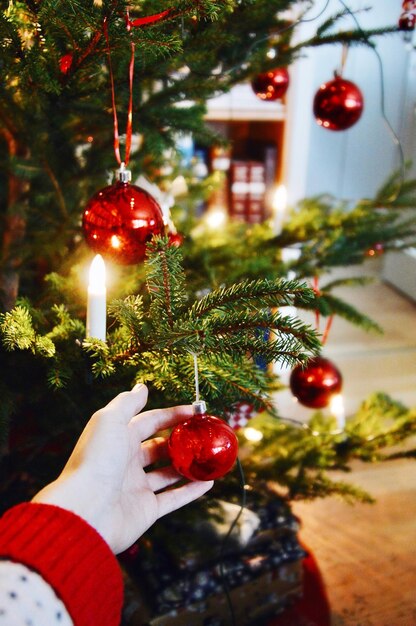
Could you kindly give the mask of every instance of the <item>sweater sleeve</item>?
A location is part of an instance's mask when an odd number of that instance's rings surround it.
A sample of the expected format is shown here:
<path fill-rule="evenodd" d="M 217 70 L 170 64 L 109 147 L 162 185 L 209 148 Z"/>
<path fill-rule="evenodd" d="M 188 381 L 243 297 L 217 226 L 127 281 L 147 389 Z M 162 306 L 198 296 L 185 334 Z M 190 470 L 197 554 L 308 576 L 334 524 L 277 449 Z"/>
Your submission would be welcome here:
<path fill-rule="evenodd" d="M 52 587 L 37 573 L 22 564 L 5 560 L 0 560 L 0 626 L 74 626 L 73 622 L 68 613 L 64 604 L 56 595 Z"/>
<path fill-rule="evenodd" d="M 62 601 L 76 626 L 115 626 L 119 625 L 123 596 L 123 589 L 121 572 L 116 559 L 104 539 L 86 521 L 69 511 L 52 505 L 35 503 L 25 503 L 9 509 L 0 520 L 0 557 L 22 563 L 37 572 L 51 586 Z"/>

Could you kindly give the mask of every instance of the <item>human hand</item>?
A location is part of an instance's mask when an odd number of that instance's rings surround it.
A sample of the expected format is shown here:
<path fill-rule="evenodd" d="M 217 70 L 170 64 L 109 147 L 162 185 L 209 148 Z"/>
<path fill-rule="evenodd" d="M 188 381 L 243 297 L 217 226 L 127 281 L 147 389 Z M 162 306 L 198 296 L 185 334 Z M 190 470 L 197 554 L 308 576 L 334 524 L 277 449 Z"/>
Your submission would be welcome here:
<path fill-rule="evenodd" d="M 175 488 L 169 488 L 183 478 L 170 465 L 161 469 L 145 472 L 145 468 L 161 458 L 167 457 L 167 440 L 162 437 L 149 438 L 160 430 L 174 426 L 193 414 L 192 406 L 184 406 L 140 412 L 147 402 L 147 388 L 143 385 L 136 385 L 132 391 L 119 394 L 108 404 L 93 415 L 85 428 L 60 476 L 44 488 L 33 498 L 34 502 L 57 505 L 78 514 L 99 532 L 115 554 L 125 550 L 159 518 L 189 503 L 202 495 L 212 487 L 213 481 L 194 481 Z"/>

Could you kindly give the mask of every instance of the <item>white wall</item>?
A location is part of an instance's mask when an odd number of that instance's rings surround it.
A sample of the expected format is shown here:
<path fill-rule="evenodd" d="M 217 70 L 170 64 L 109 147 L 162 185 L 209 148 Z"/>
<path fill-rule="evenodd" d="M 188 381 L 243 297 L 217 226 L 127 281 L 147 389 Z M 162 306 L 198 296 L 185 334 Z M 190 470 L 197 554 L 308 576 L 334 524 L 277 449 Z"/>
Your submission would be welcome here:
<path fill-rule="evenodd" d="M 400 164 L 397 147 L 393 141 L 381 114 L 381 86 L 379 66 L 376 56 L 372 50 L 363 45 L 350 47 L 343 76 L 357 84 L 363 93 L 365 105 L 363 115 L 355 125 L 348 130 L 335 132 L 318 126 L 312 112 L 313 98 L 320 84 L 331 79 L 334 71 L 341 65 L 342 45 L 329 45 L 305 51 L 307 56 L 291 66 L 291 85 L 288 95 L 288 120 L 285 141 L 285 165 L 284 176 L 288 191 L 290 203 L 311 195 L 328 192 L 340 198 L 353 199 L 372 196 L 383 182 Z M 387 116 L 395 132 L 400 134 L 407 158 L 416 157 L 415 106 L 416 96 L 416 66 L 415 53 L 409 51 L 400 32 L 374 38 L 383 63 L 385 106 Z M 396 24 L 401 10 L 401 3 L 389 0 L 347 0 L 349 7 L 355 9 L 373 4 L 372 10 L 359 12 L 357 18 L 364 29 Z M 296 31 L 296 39 L 303 40 L 315 31 L 317 22 L 301 24 Z M 321 20 L 341 9 L 343 5 L 333 0 Z M 351 18 L 347 17 L 339 24 L 346 30 L 354 26 Z M 316 2 L 309 15 L 317 14 L 324 3 Z"/>

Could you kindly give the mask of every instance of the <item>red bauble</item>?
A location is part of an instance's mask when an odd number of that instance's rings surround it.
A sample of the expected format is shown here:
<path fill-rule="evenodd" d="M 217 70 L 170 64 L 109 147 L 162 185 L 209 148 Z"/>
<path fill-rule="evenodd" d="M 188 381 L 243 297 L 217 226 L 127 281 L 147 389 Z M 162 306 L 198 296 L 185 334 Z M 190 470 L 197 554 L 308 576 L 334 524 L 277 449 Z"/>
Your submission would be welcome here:
<path fill-rule="evenodd" d="M 88 203 L 83 215 L 83 230 L 87 243 L 93 251 L 109 257 L 122 264 L 134 264 L 143 260 L 146 253 L 146 245 L 153 235 L 161 234 L 164 229 L 164 224 L 162 210 L 154 198 L 145 190 L 137 186 L 124 182 L 119 181 L 114 184 L 104 188 L 93 196 Z"/>
<path fill-rule="evenodd" d="M 414 30 L 416 25 L 416 14 L 410 11 L 402 13 L 399 19 L 398 26 L 399 30 L 408 32 Z"/>
<path fill-rule="evenodd" d="M 205 413 L 201 415 L 195 415 L 174 428 L 170 436 L 168 443 L 169 454 L 173 465 L 177 472 L 191 480 L 200 480 L 207 481 L 222 477 L 231 469 L 236 460 L 238 452 L 238 443 L 235 433 L 227 423 L 220 419 Z"/>
<path fill-rule="evenodd" d="M 169 244 L 170 246 L 179 247 L 181 246 L 184 240 L 184 238 L 180 233 L 176 232 L 169 232 L 168 235 Z"/>
<path fill-rule="evenodd" d="M 290 83 L 289 74 L 286 68 L 278 68 L 262 73 L 253 78 L 251 83 L 253 91 L 259 99 L 267 101 L 274 101 L 283 97 L 287 90 Z"/>
<path fill-rule="evenodd" d="M 363 111 L 364 105 L 363 96 L 359 88 L 352 82 L 336 76 L 334 80 L 328 82 L 321 85 L 315 96 L 313 104 L 313 111 L 318 124 L 330 130 L 337 131 L 348 129 L 358 121 Z"/>
<path fill-rule="evenodd" d="M 71 53 L 67 53 L 61 57 L 59 63 L 61 72 L 66 75 L 70 70 L 73 62 L 73 54 Z"/>
<path fill-rule="evenodd" d="M 328 359 L 318 356 L 309 360 L 306 366 L 298 365 L 292 370 L 290 378 L 290 387 L 293 394 L 301 404 L 310 408 L 323 408 L 328 406 L 332 396 L 340 392 L 342 388 L 342 375 L 335 365 Z"/>

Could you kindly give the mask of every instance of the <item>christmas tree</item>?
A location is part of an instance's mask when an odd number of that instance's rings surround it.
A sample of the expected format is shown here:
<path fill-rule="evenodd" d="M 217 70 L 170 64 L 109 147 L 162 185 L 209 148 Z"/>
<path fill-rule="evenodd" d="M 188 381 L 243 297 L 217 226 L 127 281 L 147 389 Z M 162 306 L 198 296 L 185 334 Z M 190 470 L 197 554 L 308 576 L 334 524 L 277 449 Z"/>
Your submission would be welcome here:
<path fill-rule="evenodd" d="M 309 2 L 297 14 L 291 0 L 174 1 L 167 4 L 153 0 L 128 3 L 118 1 L 9 2 L 0 19 L 2 81 L 0 98 L 2 223 L 0 358 L 2 367 L 0 421 L 3 445 L 2 507 L 27 498 L 57 473 L 90 414 L 118 392 L 141 380 L 150 387 L 150 404 L 161 407 L 195 400 L 195 358 L 198 366 L 199 390 L 213 415 L 230 420 L 243 402 L 257 415 L 250 424 L 263 435 L 261 441 L 251 442 L 240 436 L 245 480 L 260 503 L 270 500 L 270 484 L 287 500 L 339 493 L 350 499 L 370 497 L 348 484 L 331 480 L 328 470 L 347 469 L 350 459 L 382 460 L 386 446 L 400 442 L 415 431 L 415 413 L 382 394 L 368 399 L 341 431 L 334 418 L 319 411 L 303 429 L 278 415 L 272 398 L 282 385 L 269 364 L 296 367 L 319 355 L 324 336 L 281 308 L 291 305 L 331 320 L 336 314 L 370 331 L 378 325 L 333 293 L 341 282 L 325 278 L 330 268 L 364 263 L 369 254 L 410 246 L 415 234 L 415 219 L 401 210 L 414 207 L 416 183 L 393 173 L 375 197 L 350 204 L 327 197 L 306 199 L 294 208 L 278 234 L 268 221 L 255 225 L 232 221 L 214 234 L 195 208 L 223 188 L 223 178 L 217 171 L 200 181 L 177 148 L 189 133 L 202 148 L 227 146 L 223 137 L 204 121 L 207 100 L 265 72 L 288 67 L 306 48 L 337 43 L 372 46 L 373 38 L 395 30 L 390 26 L 372 31 L 342 29 L 342 19 L 351 12 L 345 5 L 321 24 L 311 39 L 291 43 L 297 25 L 308 18 Z M 171 217 L 145 249 L 147 237 L 131 252 L 119 233 L 102 250 L 94 248 L 99 229 L 85 214 L 86 206 L 93 213 L 100 201 L 96 190 L 109 189 L 108 172 L 114 169 L 114 146 L 119 164 L 119 182 L 109 186 L 132 190 L 121 154 L 136 180 L 139 175 L 168 192 L 180 174 L 187 183 L 187 193 L 177 197 Z M 79 277 L 91 255 L 82 235 L 82 229 L 93 249 L 123 262 L 114 266 L 113 286 L 109 285 L 109 325 L 103 338 L 86 337 L 85 291 Z M 222 481 L 214 499 L 240 503 L 242 478 L 235 471 Z M 206 498 L 199 506 L 214 516 L 212 499 Z M 141 197 L 150 213 L 153 199 L 142 189 Z M 182 512 L 192 522 L 202 511 Z M 288 260 L 283 250 L 296 250 L 295 260 Z M 173 222 L 181 235 L 179 248 L 174 237 Z M 363 284 L 365 279 L 350 279 L 343 284 Z M 111 216 L 106 216 L 105 230 L 111 230 Z M 126 135 L 119 138 L 126 118 Z"/>

